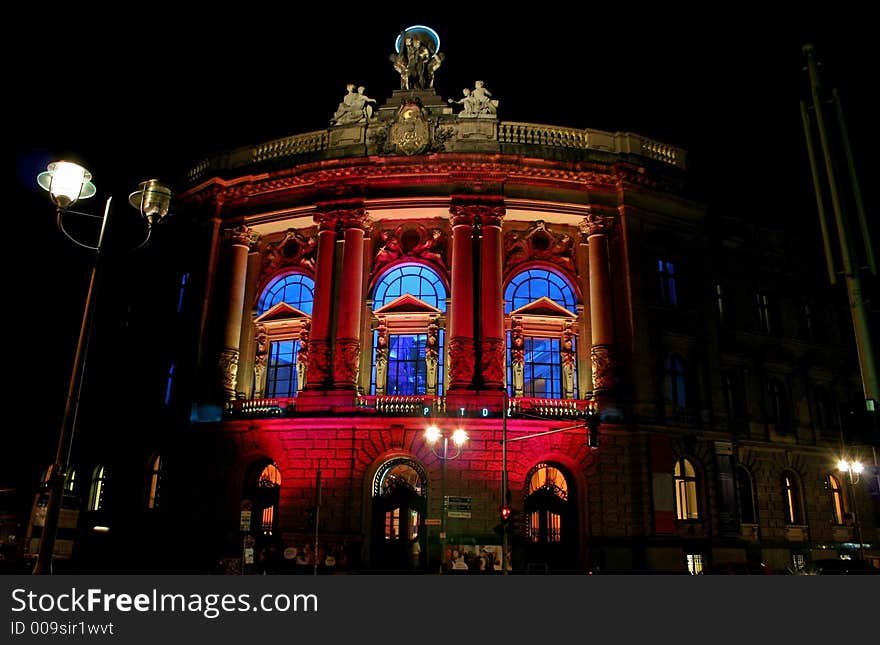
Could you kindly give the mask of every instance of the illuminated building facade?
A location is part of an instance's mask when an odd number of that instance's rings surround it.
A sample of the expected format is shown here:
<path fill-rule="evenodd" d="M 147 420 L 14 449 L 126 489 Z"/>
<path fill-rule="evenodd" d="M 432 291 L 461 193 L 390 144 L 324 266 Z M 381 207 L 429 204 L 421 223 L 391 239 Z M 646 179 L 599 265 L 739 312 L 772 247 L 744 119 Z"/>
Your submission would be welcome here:
<path fill-rule="evenodd" d="M 782 235 L 748 217 L 708 217 L 705 206 L 686 197 L 686 152 L 640 135 L 500 121 L 503 104 L 479 84 L 457 105 L 437 96 L 431 72 L 407 68 L 402 40 L 394 60 L 402 85 L 382 106 L 350 88 L 328 128 L 210 157 L 190 171 L 179 214 L 152 257 L 166 265 L 165 291 L 144 293 L 141 353 L 153 359 L 139 376 L 144 415 L 134 423 L 128 460 L 116 463 L 106 435 L 82 454 L 107 454 L 107 464 L 85 463 L 123 506 L 121 490 L 143 501 L 145 510 L 116 521 L 155 560 L 186 570 L 243 558 L 249 568 L 312 572 L 316 544 L 320 571 L 500 570 L 499 508 L 513 508 L 509 564 L 515 572 L 699 572 L 723 563 L 764 563 L 774 569 L 794 568 L 825 553 L 855 553 L 858 527 L 867 555 L 878 554 L 876 499 L 867 488 L 850 487 L 836 468 L 842 437 L 869 446 L 874 434 L 850 435 L 839 410 L 860 390 L 850 334 L 830 295 L 807 289 Z M 92 483 L 83 522 L 105 509 Z M 598 435 L 590 437 L 586 420 L 591 409 L 599 415 Z M 429 32 L 412 33 L 436 58 Z M 79 548 L 98 550 L 102 537 L 90 536 Z M 456 428 L 468 433 L 462 446 L 449 443 Z M 440 430 L 440 444 L 425 439 L 429 425 Z M 506 461 L 509 499 L 501 494 Z"/>

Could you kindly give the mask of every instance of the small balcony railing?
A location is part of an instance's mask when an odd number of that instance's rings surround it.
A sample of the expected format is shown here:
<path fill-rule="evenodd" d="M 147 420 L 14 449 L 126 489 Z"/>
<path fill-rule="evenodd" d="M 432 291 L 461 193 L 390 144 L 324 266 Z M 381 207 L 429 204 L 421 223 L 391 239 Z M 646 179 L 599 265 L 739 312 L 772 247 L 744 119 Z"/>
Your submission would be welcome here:
<path fill-rule="evenodd" d="M 523 417 L 534 416 L 548 418 L 583 418 L 586 414 L 588 409 L 594 405 L 591 400 L 518 397 L 508 398 L 508 407 L 507 411 L 508 417 Z"/>
<path fill-rule="evenodd" d="M 295 398 L 276 398 L 272 398 L 242 399 L 233 401 L 227 404 L 226 414 L 230 418 L 263 418 L 289 416 L 295 411 Z"/>
<path fill-rule="evenodd" d="M 387 416 L 429 416 L 446 413 L 445 398 L 441 396 L 427 395 L 367 395 L 357 397 L 357 407 L 369 410 L 374 410 L 376 414 Z"/>

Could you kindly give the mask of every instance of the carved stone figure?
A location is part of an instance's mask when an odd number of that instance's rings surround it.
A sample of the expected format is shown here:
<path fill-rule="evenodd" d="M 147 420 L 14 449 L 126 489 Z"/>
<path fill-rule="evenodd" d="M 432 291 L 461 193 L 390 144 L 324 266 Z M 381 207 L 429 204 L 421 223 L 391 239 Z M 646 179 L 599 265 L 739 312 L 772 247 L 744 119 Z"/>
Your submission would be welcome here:
<path fill-rule="evenodd" d="M 225 349 L 220 354 L 218 367 L 219 367 L 222 388 L 227 400 L 234 400 L 236 396 L 237 373 L 239 357 L 239 350 Z"/>
<path fill-rule="evenodd" d="M 307 382 L 307 376 L 309 361 L 309 339 L 310 335 L 311 321 L 307 319 L 303 323 L 303 325 L 299 332 L 300 346 L 297 356 L 297 364 L 298 390 L 301 391 L 305 389 Z"/>
<path fill-rule="evenodd" d="M 347 92 L 340 103 L 330 122 L 331 125 L 344 125 L 361 123 L 365 123 L 371 118 L 373 111 L 372 105 L 377 101 L 365 95 L 365 88 L 362 86 L 358 87 L 355 93 L 355 84 L 349 84 L 346 86 Z"/>
<path fill-rule="evenodd" d="M 492 94 L 485 88 L 483 80 L 476 80 L 474 90 L 463 89 L 463 99 L 458 100 L 448 99 L 449 104 L 458 104 L 462 105 L 462 110 L 457 116 L 461 118 L 496 118 L 499 101 L 492 98 Z"/>
<path fill-rule="evenodd" d="M 524 342 L 522 324 L 520 320 L 516 319 L 512 322 L 512 345 L 511 352 L 513 397 L 522 397 L 524 392 Z"/>
<path fill-rule="evenodd" d="M 591 349 L 591 359 L 593 368 L 593 372 L 592 376 L 594 389 L 607 389 L 616 386 L 616 379 L 614 371 L 614 364 L 612 352 L 612 348 L 606 345 L 594 345 Z"/>
<path fill-rule="evenodd" d="M 437 323 L 433 321 L 428 325 L 428 330 L 425 354 L 427 367 L 426 382 L 426 394 L 432 396 L 437 394 L 439 358 L 439 327 Z"/>
<path fill-rule="evenodd" d="M 390 56 L 392 64 L 401 77 L 401 90 L 413 90 L 433 88 L 435 72 L 443 63 L 445 55 L 435 49 L 436 45 L 434 40 L 428 33 L 421 29 L 403 31 L 398 40 L 400 44 L 398 51 Z"/>
<path fill-rule="evenodd" d="M 265 325 L 258 325 L 256 329 L 255 339 L 256 347 L 254 362 L 254 388 L 256 396 L 261 396 L 263 392 L 263 376 L 269 350 L 269 338 Z"/>

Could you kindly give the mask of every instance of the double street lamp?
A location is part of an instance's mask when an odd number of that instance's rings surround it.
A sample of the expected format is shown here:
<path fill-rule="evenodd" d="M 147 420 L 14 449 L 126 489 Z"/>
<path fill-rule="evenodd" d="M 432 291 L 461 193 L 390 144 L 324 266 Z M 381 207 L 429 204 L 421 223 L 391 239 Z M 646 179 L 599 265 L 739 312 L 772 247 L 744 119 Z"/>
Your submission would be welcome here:
<path fill-rule="evenodd" d="M 52 573 L 53 555 L 63 492 L 71 455 L 91 330 L 97 292 L 104 254 L 104 240 L 110 214 L 112 197 L 107 198 L 102 216 L 71 209 L 79 200 L 93 197 L 97 192 L 90 172 L 78 164 L 67 161 L 49 163 L 46 171 L 37 176 L 38 185 L 48 192 L 57 209 L 56 224 L 65 236 L 79 246 L 95 252 L 79 333 L 55 458 L 48 483 L 48 497 L 45 516 L 34 573 L 45 575 Z M 129 195 L 128 202 L 139 212 L 145 223 L 145 236 L 136 248 L 144 247 L 150 239 L 153 226 L 168 214 L 172 193 L 169 187 L 154 178 L 140 183 L 138 189 Z M 97 243 L 93 245 L 84 243 L 71 234 L 65 225 L 65 220 L 69 215 L 101 220 Z"/>
<path fill-rule="evenodd" d="M 448 512 L 446 500 L 447 462 L 460 457 L 462 453 L 462 449 L 468 438 L 467 432 L 459 427 L 452 432 L 451 437 L 454 447 L 454 452 L 450 452 L 449 445 L 450 436 L 440 430 L 438 426 L 432 424 L 424 431 L 424 438 L 434 456 L 441 460 L 442 464 L 441 494 L 442 499 L 440 536 L 441 552 L 441 562 L 440 571 L 442 572 L 445 553 L 446 527 L 446 517 Z M 438 450 L 437 445 L 442 444 L 442 450 Z"/>
<path fill-rule="evenodd" d="M 860 559 L 864 560 L 864 548 L 862 540 L 861 529 L 857 505 L 856 486 L 860 481 L 864 466 L 860 461 L 852 461 L 845 459 L 841 459 L 837 465 L 839 471 L 846 474 L 850 485 L 850 497 L 856 536 L 858 542 L 859 554 Z"/>

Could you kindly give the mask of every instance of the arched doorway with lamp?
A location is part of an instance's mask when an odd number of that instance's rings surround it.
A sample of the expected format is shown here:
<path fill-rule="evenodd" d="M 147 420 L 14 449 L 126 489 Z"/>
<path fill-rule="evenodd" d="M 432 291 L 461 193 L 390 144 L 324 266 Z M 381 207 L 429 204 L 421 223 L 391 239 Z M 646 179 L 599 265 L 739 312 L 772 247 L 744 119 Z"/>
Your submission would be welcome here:
<path fill-rule="evenodd" d="M 525 560 L 526 567 L 555 572 L 574 571 L 577 564 L 577 517 L 573 481 L 562 466 L 551 462 L 540 462 L 531 469 L 525 479 L 523 524 Z"/>

